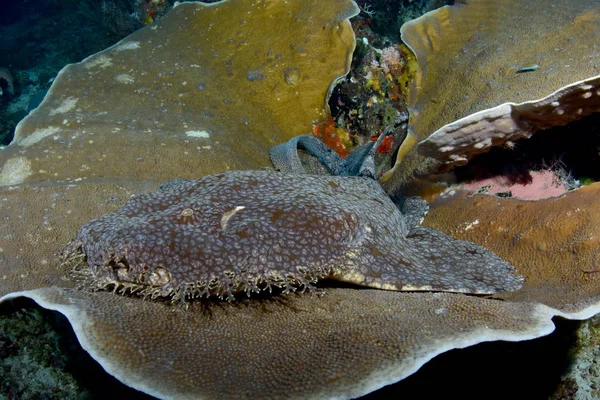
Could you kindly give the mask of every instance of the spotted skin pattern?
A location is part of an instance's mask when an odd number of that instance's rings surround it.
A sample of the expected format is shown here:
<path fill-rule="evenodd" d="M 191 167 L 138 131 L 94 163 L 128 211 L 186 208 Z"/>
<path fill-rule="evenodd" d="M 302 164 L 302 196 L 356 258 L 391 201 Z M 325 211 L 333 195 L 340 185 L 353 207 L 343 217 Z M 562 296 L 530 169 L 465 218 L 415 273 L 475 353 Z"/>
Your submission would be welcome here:
<path fill-rule="evenodd" d="M 342 177 L 289 174 L 270 171 L 236 171 L 210 175 L 198 180 L 181 180 L 168 183 L 155 192 L 137 196 L 129 201 L 119 210 L 96 219 L 83 226 L 65 253 L 65 260 L 71 261 L 78 276 L 85 276 L 87 285 L 97 289 L 112 288 L 152 297 L 169 297 L 172 301 L 214 296 L 233 300 L 235 293 L 244 291 L 249 294 L 278 287 L 286 291 L 313 289 L 317 279 L 328 278 L 387 290 L 429 290 L 474 293 L 489 293 L 519 289 L 523 278 L 513 273 L 513 267 L 489 251 L 472 243 L 457 240 L 429 228 L 409 226 L 405 217 L 374 180 L 360 177 Z"/>

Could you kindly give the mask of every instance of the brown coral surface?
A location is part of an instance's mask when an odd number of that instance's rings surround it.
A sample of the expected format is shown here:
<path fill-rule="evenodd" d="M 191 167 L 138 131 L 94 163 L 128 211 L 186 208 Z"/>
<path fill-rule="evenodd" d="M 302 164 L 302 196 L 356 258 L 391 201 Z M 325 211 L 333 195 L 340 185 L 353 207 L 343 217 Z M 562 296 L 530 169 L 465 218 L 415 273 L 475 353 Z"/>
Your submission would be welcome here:
<path fill-rule="evenodd" d="M 490 340 L 525 340 L 550 333 L 553 328 L 548 311 L 536 304 L 504 302 L 448 293 L 403 293 L 375 290 L 329 289 L 324 297 L 298 294 L 263 300 L 244 300 L 232 304 L 191 302 L 187 311 L 160 303 L 113 295 L 109 292 L 88 293 L 71 289 L 45 288 L 24 293 L 43 307 L 60 311 L 69 318 L 82 345 L 112 374 L 127 384 L 160 398 L 205 399 L 273 398 L 354 398 L 406 377 L 436 355 L 455 347 L 463 347 Z"/>
<path fill-rule="evenodd" d="M 475 242 L 493 251 L 513 264 L 525 277 L 524 288 L 512 294 L 501 294 L 501 299 L 539 302 L 568 313 L 579 313 L 588 314 L 596 310 L 596 305 L 600 299 L 600 217 L 598 213 L 600 206 L 600 183 L 595 183 L 558 197 L 534 201 L 521 200 L 483 195 L 469 196 L 467 192 L 459 192 L 449 195 L 443 195 L 433 202 L 431 210 L 423 223 L 458 238 Z"/>

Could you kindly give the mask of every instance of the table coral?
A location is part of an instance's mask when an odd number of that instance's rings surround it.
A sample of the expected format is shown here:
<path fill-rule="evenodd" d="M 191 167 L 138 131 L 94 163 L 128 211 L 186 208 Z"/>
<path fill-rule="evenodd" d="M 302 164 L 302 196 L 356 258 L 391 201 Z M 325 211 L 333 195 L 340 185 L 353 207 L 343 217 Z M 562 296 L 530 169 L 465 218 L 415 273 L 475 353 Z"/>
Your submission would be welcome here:
<path fill-rule="evenodd" d="M 0 185 L 48 180 L 105 179 L 109 178 L 164 181 L 177 177 L 191 178 L 228 169 L 249 169 L 269 166 L 268 149 L 276 143 L 312 130 L 313 124 L 325 118 L 330 85 L 348 71 L 355 40 L 347 18 L 357 12 L 354 2 L 346 1 L 323 4 L 317 0 L 281 2 L 239 0 L 214 3 L 181 3 L 157 23 L 137 31 L 112 47 L 66 67 L 59 73 L 45 100 L 17 127 L 14 142 L 3 151 L 5 157 L 19 163 L 22 174 L 14 173 L 11 180 L 2 172 L 9 167 L 3 161 L 0 167 Z"/>
<path fill-rule="evenodd" d="M 588 0 L 575 3 L 563 0 L 551 4 L 544 0 L 516 1 L 501 4 L 493 0 L 474 0 L 439 9 L 403 25 L 401 32 L 403 40 L 415 53 L 420 68 L 411 85 L 409 100 L 411 113 L 409 129 L 422 141 L 418 147 L 419 155 L 414 150 L 406 159 L 403 170 L 398 170 L 394 181 L 397 186 L 415 179 L 414 172 L 422 176 L 431 172 L 464 164 L 475 155 L 519 138 L 527 138 L 539 130 L 567 123 L 600 110 L 598 63 L 600 52 L 597 42 L 600 31 L 598 1 Z M 531 72 L 518 73 L 521 68 L 534 65 L 540 66 Z M 445 165 L 425 160 L 423 156 L 432 157 Z"/>

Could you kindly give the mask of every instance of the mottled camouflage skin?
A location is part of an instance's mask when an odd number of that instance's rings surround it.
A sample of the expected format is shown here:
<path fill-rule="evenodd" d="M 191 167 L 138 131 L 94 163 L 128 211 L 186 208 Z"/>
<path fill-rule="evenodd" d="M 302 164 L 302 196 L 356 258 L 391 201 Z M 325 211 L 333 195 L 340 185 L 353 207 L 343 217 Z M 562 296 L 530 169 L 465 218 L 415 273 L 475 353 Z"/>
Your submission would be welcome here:
<path fill-rule="evenodd" d="M 521 278 L 512 273 L 513 267 L 490 252 L 469 242 L 459 241 L 429 228 L 408 226 L 407 220 L 375 180 L 359 177 L 337 177 L 288 174 L 269 171 L 238 171 L 211 175 L 198 180 L 171 181 L 156 192 L 138 196 L 129 201 L 119 210 L 94 220 L 83 226 L 66 253 L 66 259 L 79 260 L 75 269 L 88 278 L 87 283 L 97 288 L 113 287 L 156 297 L 170 297 L 174 299 L 215 296 L 232 300 L 236 292 L 244 291 L 248 294 L 276 286 L 285 291 L 310 288 L 319 279 L 327 277 L 357 284 L 392 290 L 431 290 L 478 293 L 514 290 L 521 286 Z"/>

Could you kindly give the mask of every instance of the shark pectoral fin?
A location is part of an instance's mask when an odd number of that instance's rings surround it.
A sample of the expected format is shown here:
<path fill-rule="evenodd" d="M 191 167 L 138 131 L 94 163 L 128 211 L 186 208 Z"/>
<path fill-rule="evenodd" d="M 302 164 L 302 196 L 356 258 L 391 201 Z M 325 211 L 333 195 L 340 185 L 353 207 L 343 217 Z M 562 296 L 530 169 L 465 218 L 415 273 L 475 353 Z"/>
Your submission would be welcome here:
<path fill-rule="evenodd" d="M 371 243 L 364 247 L 360 271 L 361 278 L 351 279 L 352 282 L 366 286 L 389 290 L 408 291 L 435 291 L 477 294 L 490 294 L 505 291 L 516 291 L 522 286 L 523 278 L 514 272 L 514 267 L 490 251 L 473 243 L 455 239 L 431 228 L 419 226 L 412 229 L 408 235 L 400 241 L 385 244 Z"/>
<path fill-rule="evenodd" d="M 419 272 L 423 277 L 423 282 L 427 282 L 434 290 L 480 294 L 488 294 L 497 292 L 518 290 L 522 286 L 523 277 L 515 273 L 515 268 L 510 264 L 485 248 L 468 241 L 458 240 L 429 227 L 417 226 L 412 229 L 406 238 L 407 258 L 403 261 L 409 261 L 418 267 Z"/>

